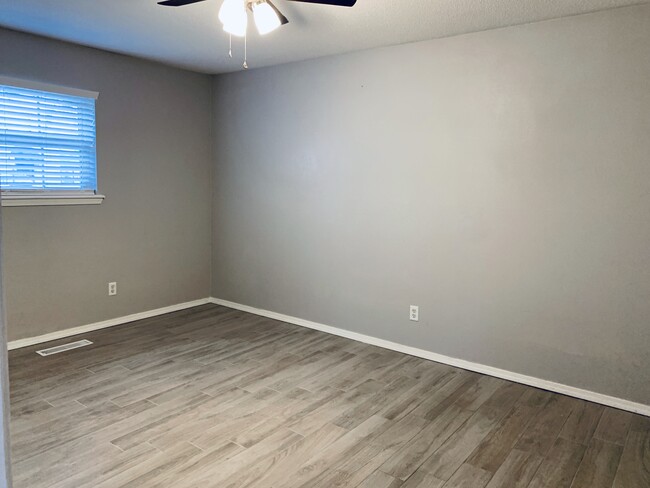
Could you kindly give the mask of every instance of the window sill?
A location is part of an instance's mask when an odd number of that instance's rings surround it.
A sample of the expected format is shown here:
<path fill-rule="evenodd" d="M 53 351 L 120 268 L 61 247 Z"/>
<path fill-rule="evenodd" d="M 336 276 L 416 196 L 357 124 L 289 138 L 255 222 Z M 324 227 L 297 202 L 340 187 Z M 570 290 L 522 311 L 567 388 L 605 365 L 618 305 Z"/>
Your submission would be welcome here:
<path fill-rule="evenodd" d="M 63 194 L 59 195 L 49 193 L 40 195 L 32 194 L 2 194 L 1 199 L 1 203 L 3 207 L 36 206 L 57 206 L 80 205 L 97 205 L 102 203 L 105 197 L 104 195 L 94 194 Z"/>

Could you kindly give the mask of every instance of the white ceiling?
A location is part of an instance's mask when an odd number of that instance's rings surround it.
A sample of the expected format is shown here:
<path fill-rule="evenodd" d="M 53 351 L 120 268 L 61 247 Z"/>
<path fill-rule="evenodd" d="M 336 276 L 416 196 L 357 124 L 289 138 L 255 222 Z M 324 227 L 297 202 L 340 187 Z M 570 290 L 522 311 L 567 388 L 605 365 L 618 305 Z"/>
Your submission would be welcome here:
<path fill-rule="evenodd" d="M 249 65 L 254 68 L 375 47 L 449 36 L 647 2 L 636 0 L 359 0 L 354 8 L 335 7 L 275 0 L 276 4 L 290 20 L 290 24 L 262 38 L 249 26 Z M 160 7 L 152 0 L 0 0 L 0 25 L 81 44 L 155 60 L 207 73 L 222 73 L 240 70 L 244 41 L 235 40 L 234 59 L 227 57 L 228 38 L 221 28 L 216 16 L 222 0 L 207 0 L 202 3 L 178 8 Z"/>

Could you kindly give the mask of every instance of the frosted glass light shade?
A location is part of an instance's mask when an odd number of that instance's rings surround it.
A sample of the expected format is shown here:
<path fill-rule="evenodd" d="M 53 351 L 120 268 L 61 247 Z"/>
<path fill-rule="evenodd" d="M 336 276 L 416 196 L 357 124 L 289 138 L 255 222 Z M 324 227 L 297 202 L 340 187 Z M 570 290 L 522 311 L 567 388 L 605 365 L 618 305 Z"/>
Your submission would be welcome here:
<path fill-rule="evenodd" d="M 242 37 L 246 34 L 248 19 L 244 3 L 244 0 L 225 0 L 219 12 L 219 19 L 223 25 L 224 31 L 236 36 Z"/>
<path fill-rule="evenodd" d="M 262 2 L 253 4 L 253 9 L 254 19 L 258 30 L 261 35 L 264 35 L 273 31 L 282 25 L 279 17 L 273 8 L 265 1 Z"/>

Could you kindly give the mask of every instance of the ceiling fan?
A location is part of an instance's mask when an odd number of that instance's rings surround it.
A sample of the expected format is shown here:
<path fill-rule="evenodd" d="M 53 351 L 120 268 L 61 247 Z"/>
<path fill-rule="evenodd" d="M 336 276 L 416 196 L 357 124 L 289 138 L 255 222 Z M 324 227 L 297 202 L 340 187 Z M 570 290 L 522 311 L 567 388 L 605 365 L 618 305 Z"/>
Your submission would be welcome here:
<path fill-rule="evenodd" d="M 247 45 L 248 9 L 252 12 L 258 30 L 261 35 L 267 34 L 290 22 L 270 0 L 224 0 L 219 12 L 219 19 L 222 23 L 224 31 L 230 34 L 231 38 L 229 54 L 232 58 L 232 36 L 244 37 L 244 59 L 243 68 L 248 70 L 247 57 Z M 353 7 L 358 0 L 286 0 L 298 2 L 346 7 Z M 207 0 L 165 0 L 157 2 L 160 6 L 179 7 L 202 2 Z"/>
<path fill-rule="evenodd" d="M 225 31 L 233 35 L 244 36 L 246 25 L 242 20 L 242 13 L 245 15 L 247 9 L 252 11 L 254 16 L 257 27 L 260 34 L 265 34 L 274 30 L 282 25 L 290 22 L 270 0 L 225 0 L 219 12 L 219 18 L 223 22 Z M 346 7 L 352 7 L 356 4 L 357 0 L 286 0 L 297 2 L 327 5 Z M 159 5 L 173 7 L 178 7 L 206 1 L 207 0 L 166 0 L 158 2 Z"/>

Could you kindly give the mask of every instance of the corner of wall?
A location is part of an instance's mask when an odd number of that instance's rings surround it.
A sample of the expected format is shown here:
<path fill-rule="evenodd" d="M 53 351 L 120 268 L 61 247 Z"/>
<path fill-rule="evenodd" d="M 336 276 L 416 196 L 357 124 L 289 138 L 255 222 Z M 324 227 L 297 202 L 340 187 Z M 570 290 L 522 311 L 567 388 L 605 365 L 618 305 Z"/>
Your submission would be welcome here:
<path fill-rule="evenodd" d="M 214 217 L 215 209 L 215 169 L 216 165 L 215 118 L 215 85 L 216 75 L 211 75 L 210 79 L 210 132 L 210 197 L 209 201 L 210 207 L 210 258 L 209 267 L 210 285 L 209 296 L 213 296 L 215 291 L 214 286 L 214 259 L 215 237 L 215 221 Z"/>

